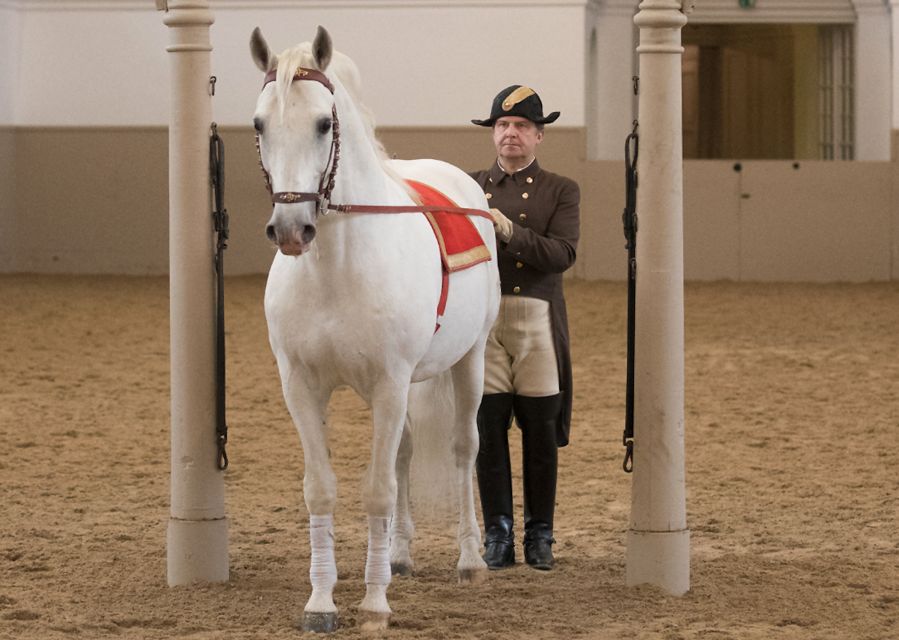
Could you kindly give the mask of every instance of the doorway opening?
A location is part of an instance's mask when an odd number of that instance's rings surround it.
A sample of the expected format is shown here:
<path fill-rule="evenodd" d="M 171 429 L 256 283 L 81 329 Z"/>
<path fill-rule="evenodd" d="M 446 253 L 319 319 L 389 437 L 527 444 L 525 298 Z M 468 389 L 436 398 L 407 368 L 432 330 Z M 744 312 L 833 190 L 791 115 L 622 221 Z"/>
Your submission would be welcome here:
<path fill-rule="evenodd" d="M 689 24 L 683 28 L 683 122 L 684 158 L 802 159 L 852 159 L 854 155 L 854 122 L 853 25 L 775 24 Z"/>

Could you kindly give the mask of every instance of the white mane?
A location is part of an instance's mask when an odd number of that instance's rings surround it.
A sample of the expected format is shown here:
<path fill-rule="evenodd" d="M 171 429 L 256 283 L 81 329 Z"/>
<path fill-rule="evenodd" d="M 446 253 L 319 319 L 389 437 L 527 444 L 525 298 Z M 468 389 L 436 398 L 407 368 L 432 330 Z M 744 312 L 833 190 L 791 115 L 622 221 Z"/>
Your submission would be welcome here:
<path fill-rule="evenodd" d="M 417 196 L 395 172 L 387 166 L 388 157 L 383 145 L 376 136 L 374 114 L 361 100 L 362 84 L 358 68 L 351 58 L 335 49 L 325 72 L 337 91 L 342 86 L 360 114 L 366 135 L 384 171 L 405 188 L 417 200 Z M 288 103 L 287 97 L 293 80 L 293 72 L 298 67 L 317 70 L 311 42 L 303 42 L 278 54 L 278 64 L 276 82 L 276 93 L 282 114 Z"/>

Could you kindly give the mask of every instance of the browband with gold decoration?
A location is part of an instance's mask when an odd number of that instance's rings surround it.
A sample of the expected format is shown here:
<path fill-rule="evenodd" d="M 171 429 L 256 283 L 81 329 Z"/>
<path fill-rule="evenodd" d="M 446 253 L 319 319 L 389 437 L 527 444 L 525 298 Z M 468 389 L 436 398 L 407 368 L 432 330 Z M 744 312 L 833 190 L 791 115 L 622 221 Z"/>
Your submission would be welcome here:
<path fill-rule="evenodd" d="M 334 94 L 334 86 L 327 77 L 320 71 L 312 69 L 307 69 L 302 67 L 298 67 L 295 72 L 292 81 L 301 80 L 309 80 L 318 82 L 327 88 L 330 93 Z M 268 72 L 265 76 L 263 88 L 269 83 L 275 80 L 277 76 L 277 67 Z"/>

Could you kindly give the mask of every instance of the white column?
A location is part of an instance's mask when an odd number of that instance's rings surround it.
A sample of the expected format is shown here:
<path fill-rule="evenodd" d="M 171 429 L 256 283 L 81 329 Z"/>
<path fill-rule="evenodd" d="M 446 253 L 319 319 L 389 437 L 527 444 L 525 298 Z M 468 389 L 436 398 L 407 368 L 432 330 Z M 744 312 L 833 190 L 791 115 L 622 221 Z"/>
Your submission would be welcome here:
<path fill-rule="evenodd" d="M 171 511 L 167 539 L 168 584 L 172 586 L 200 582 L 228 581 L 227 521 L 224 509 L 224 477 L 217 467 L 215 423 L 215 296 L 209 166 L 209 142 L 211 119 L 211 98 L 209 88 L 211 46 L 208 31 L 214 19 L 207 0 L 157 0 L 157 8 L 167 8 L 164 21 L 169 28 L 169 45 L 171 105 L 169 140 L 171 382 Z"/>
<path fill-rule="evenodd" d="M 635 376 L 635 432 L 631 522 L 628 534 L 626 580 L 629 587 L 649 582 L 676 596 L 688 592 L 690 584 L 689 532 L 686 522 L 684 451 L 684 318 L 683 293 L 683 187 L 681 79 L 682 46 L 679 33 L 686 21 L 678 0 L 643 0 L 634 21 L 640 29 L 639 60 L 640 78 L 637 212 L 639 219 L 637 250 Z"/>
<path fill-rule="evenodd" d="M 891 22 L 891 39 L 892 43 L 891 52 L 891 83 L 892 111 L 891 125 L 893 130 L 899 130 L 899 0 L 890 0 Z"/>
<path fill-rule="evenodd" d="M 891 56 L 887 54 L 891 48 L 891 25 L 889 9 L 884 0 L 853 0 L 857 16 L 855 46 L 856 51 L 855 68 L 855 88 L 856 104 L 855 115 L 856 131 L 855 158 L 859 160 L 890 161 L 890 126 L 895 129 L 895 114 L 891 113 L 895 107 L 891 104 L 896 91 L 894 79 L 897 67 L 891 65 Z M 897 54 L 894 47 L 892 51 L 893 60 Z"/>
<path fill-rule="evenodd" d="M 587 40 L 585 123 L 587 130 L 587 156 L 589 160 L 624 160 L 624 140 L 631 131 L 635 113 L 632 77 L 635 73 L 634 60 L 635 31 L 633 21 L 637 0 L 606 0 L 593 11 L 588 11 Z"/>

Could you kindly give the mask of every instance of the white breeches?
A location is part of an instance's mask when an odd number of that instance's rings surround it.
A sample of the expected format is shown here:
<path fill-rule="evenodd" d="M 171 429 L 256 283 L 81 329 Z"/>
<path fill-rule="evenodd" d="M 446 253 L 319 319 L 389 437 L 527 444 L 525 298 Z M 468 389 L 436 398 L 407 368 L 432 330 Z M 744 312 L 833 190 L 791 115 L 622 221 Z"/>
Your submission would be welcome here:
<path fill-rule="evenodd" d="M 536 397 L 552 396 L 559 393 L 558 367 L 553 343 L 549 302 L 536 298 L 502 295 L 499 314 L 490 332 L 486 346 L 484 394 L 511 393 L 521 396 Z"/>

